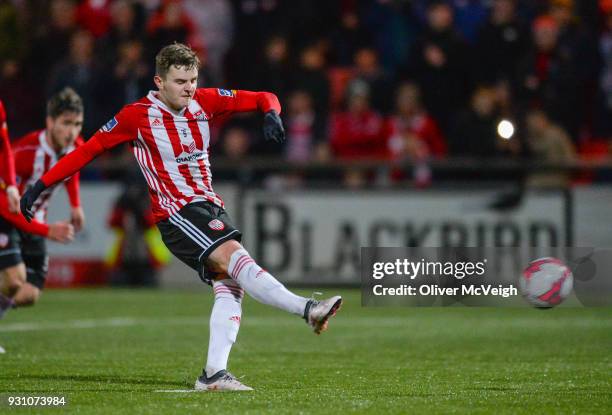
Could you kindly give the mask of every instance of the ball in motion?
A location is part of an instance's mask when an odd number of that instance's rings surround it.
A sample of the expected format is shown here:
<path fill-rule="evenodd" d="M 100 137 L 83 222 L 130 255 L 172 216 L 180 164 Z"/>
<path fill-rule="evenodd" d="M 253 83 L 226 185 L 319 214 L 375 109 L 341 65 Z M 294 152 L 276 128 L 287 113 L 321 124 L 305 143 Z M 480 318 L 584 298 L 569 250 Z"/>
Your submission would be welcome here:
<path fill-rule="evenodd" d="M 573 287 L 573 275 L 569 267 L 557 258 L 547 257 L 534 260 L 526 267 L 519 279 L 519 287 L 524 298 L 532 305 L 539 308 L 550 308 L 559 304 L 567 298 L 571 292 Z"/>

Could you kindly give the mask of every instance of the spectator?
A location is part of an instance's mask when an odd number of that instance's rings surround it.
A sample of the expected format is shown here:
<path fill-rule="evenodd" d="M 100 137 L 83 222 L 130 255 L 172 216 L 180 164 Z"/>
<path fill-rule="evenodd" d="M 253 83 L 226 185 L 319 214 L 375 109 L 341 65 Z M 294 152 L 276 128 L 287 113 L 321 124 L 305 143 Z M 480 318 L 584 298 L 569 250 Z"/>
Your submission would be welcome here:
<path fill-rule="evenodd" d="M 447 131 L 451 123 L 451 118 L 455 111 L 464 104 L 469 89 L 469 81 L 468 66 L 469 58 L 465 43 L 454 30 L 452 9 L 446 2 L 436 1 L 429 6 L 427 13 L 428 22 L 425 32 L 415 46 L 415 51 L 411 53 L 412 60 L 407 66 L 407 71 L 403 76 L 416 80 L 423 92 L 423 101 L 427 109 L 438 122 L 443 131 Z"/>
<path fill-rule="evenodd" d="M 250 82 L 250 88 L 254 90 L 263 90 L 272 92 L 276 94 L 281 102 L 284 101 L 289 90 L 290 76 L 291 71 L 289 66 L 288 45 L 287 40 L 284 36 L 276 35 L 269 39 L 265 46 L 263 58 L 263 62 L 261 62 L 253 68 L 252 78 Z"/>
<path fill-rule="evenodd" d="M 515 85 L 515 68 L 516 62 L 520 61 L 528 48 L 530 40 L 527 28 L 519 19 L 516 12 L 516 0 L 494 0 L 492 9 L 489 18 L 478 34 L 478 39 L 476 48 L 478 59 L 475 63 L 478 80 L 482 82 L 494 82 L 501 79 L 507 80 Z"/>
<path fill-rule="evenodd" d="M 412 48 L 417 36 L 418 27 L 415 16 L 412 12 L 412 6 L 410 2 L 398 1 L 374 1 L 367 2 L 367 6 L 362 7 L 362 13 L 364 24 L 367 29 L 365 41 L 355 45 L 359 48 L 370 46 L 375 47 L 380 61 L 387 74 L 394 74 L 402 63 L 407 61 L 409 52 Z M 351 50 L 353 54 L 354 57 L 356 50 Z"/>
<path fill-rule="evenodd" d="M 413 178 L 416 185 L 421 187 L 429 184 L 431 180 L 431 171 L 428 162 L 432 156 L 439 157 L 444 156 L 447 151 L 445 141 L 435 121 L 426 113 L 421 104 L 420 97 L 420 92 L 417 85 L 413 83 L 404 83 L 398 89 L 395 112 L 388 121 L 389 147 L 392 158 L 399 160 L 407 159 L 414 162 Z M 394 169 L 391 177 L 396 180 L 404 178 L 404 173 L 399 169 Z"/>
<path fill-rule="evenodd" d="M 225 132 L 222 141 L 222 154 L 228 159 L 232 161 L 238 162 L 244 159 L 248 154 L 251 141 L 248 131 L 239 127 L 230 127 Z"/>
<path fill-rule="evenodd" d="M 40 85 L 47 85 L 51 71 L 57 63 L 68 55 L 71 38 L 78 28 L 76 22 L 76 8 L 74 0 L 52 0 L 49 5 L 48 16 L 44 19 L 44 23 L 35 27 L 29 55 L 26 59 L 24 67 L 30 74 L 29 78 L 35 80 Z M 43 93 L 36 93 L 31 100 L 39 105 L 35 114 L 43 115 L 45 111 L 44 107 L 45 97 Z M 44 87 L 37 90 L 44 91 Z"/>
<path fill-rule="evenodd" d="M 563 58 L 562 64 L 567 65 L 574 71 L 576 86 L 570 85 L 566 94 L 575 98 L 571 105 L 566 104 L 554 109 L 558 120 L 564 120 L 564 126 L 574 137 L 578 138 L 582 122 L 587 114 L 586 103 L 591 101 L 594 88 L 592 81 L 597 76 L 598 68 L 597 38 L 595 28 L 585 27 L 576 15 L 574 0 L 551 0 L 550 16 L 558 23 L 558 55 Z"/>
<path fill-rule="evenodd" d="M 110 7 L 110 27 L 108 33 L 99 40 L 98 55 L 102 60 L 105 67 L 109 68 L 117 61 L 119 54 L 118 47 L 125 42 L 143 38 L 143 12 L 142 7 L 128 0 L 115 0 Z"/>
<path fill-rule="evenodd" d="M 528 142 L 531 152 L 536 160 L 552 163 L 557 162 L 565 162 L 575 160 L 575 151 L 574 146 L 568 134 L 559 126 L 551 122 L 547 115 L 541 110 L 533 110 L 527 116 Z M 529 177 L 528 182 L 531 186 L 542 187 L 560 187 L 565 186 L 569 183 L 570 175 L 564 172 L 544 172 L 542 173 L 534 173 Z"/>
<path fill-rule="evenodd" d="M 20 58 L 24 51 L 25 41 L 20 23 L 17 9 L 11 1 L 5 0 L 0 0 L 0 63 L 7 59 L 15 59 Z"/>
<path fill-rule="evenodd" d="M 388 124 L 390 152 L 394 158 L 408 157 L 412 159 L 423 159 L 433 156 L 440 157 L 446 155 L 447 151 L 445 139 L 436 123 L 422 107 L 420 96 L 420 91 L 417 85 L 413 83 L 404 83 L 398 89 L 395 112 L 390 118 Z"/>
<path fill-rule="evenodd" d="M 356 53 L 354 59 L 354 72 L 355 80 L 367 84 L 370 92 L 370 101 L 373 108 L 379 112 L 385 114 L 391 111 L 392 102 L 389 98 L 391 95 L 391 82 L 379 62 L 377 52 L 371 48 L 361 48 Z"/>
<path fill-rule="evenodd" d="M 33 40 L 30 59 L 38 67 L 40 72 L 45 72 L 56 64 L 61 59 L 67 55 L 72 34 L 77 30 L 76 17 L 76 7 L 74 1 L 68 0 L 52 0 L 49 7 L 49 20 L 47 24 L 38 27 Z"/>
<path fill-rule="evenodd" d="M 510 122 L 514 131 L 510 137 L 502 140 L 498 140 L 498 149 L 503 153 L 514 156 L 527 155 L 526 151 L 528 150 L 524 144 L 525 135 L 518 133 L 523 129 L 519 122 L 524 118 L 524 114 L 519 113 L 515 105 L 514 99 L 510 83 L 506 80 L 501 79 L 493 85 L 496 100 L 497 110 L 500 122 L 503 120 Z"/>
<path fill-rule="evenodd" d="M 491 87 L 481 86 L 475 90 L 472 97 L 470 108 L 460 114 L 451 133 L 449 142 L 450 154 L 454 156 L 463 156 L 484 158 L 498 156 L 497 113 L 495 92 Z"/>
<path fill-rule="evenodd" d="M 331 146 L 334 155 L 341 159 L 364 159 L 371 158 L 386 159 L 388 155 L 387 143 L 384 134 L 384 119 L 379 113 L 371 109 L 370 104 L 369 86 L 363 82 L 354 82 L 348 89 L 346 111 L 333 114 L 331 124 Z"/>
<path fill-rule="evenodd" d="M 147 44 L 149 48 L 149 55 L 152 60 L 160 49 L 165 46 L 174 42 L 185 43 L 189 43 L 195 31 L 194 24 L 183 8 L 181 0 L 163 0 L 161 5 L 157 11 L 151 15 L 147 25 L 147 31 L 149 38 Z"/>
<path fill-rule="evenodd" d="M 367 46 L 371 41 L 370 33 L 364 28 L 358 14 L 353 11 L 345 11 L 341 16 L 338 27 L 332 33 L 330 37 L 331 49 L 331 65 L 349 67 L 353 62 L 354 56 L 358 49 Z"/>
<path fill-rule="evenodd" d="M 601 7 L 604 14 L 604 29 L 599 39 L 599 48 L 602 64 L 601 74 L 599 75 L 598 84 L 595 125 L 595 133 L 600 137 L 612 139 L 612 0 L 601 0 Z"/>
<path fill-rule="evenodd" d="M 32 121 L 39 108 L 39 102 L 35 101 L 35 97 L 40 93 L 37 85 L 27 79 L 26 72 L 19 61 L 10 59 L 3 62 L 1 67 L 0 78 L 0 97 L 4 97 L 11 98 L 5 101 L 5 106 L 10 132 L 12 137 L 19 137 L 24 135 L 32 129 Z"/>
<path fill-rule="evenodd" d="M 94 40 L 92 35 L 85 31 L 77 31 L 70 40 L 70 52 L 68 57 L 56 65 L 53 70 L 48 89 L 50 95 L 68 86 L 73 88 L 82 98 L 85 110 L 84 117 L 83 135 L 88 137 L 103 124 L 106 120 L 99 110 L 98 100 L 102 93 L 100 86 L 103 74 L 94 57 Z"/>
<path fill-rule="evenodd" d="M 232 121 L 225 125 L 221 133 L 221 137 L 215 145 L 218 154 L 222 160 L 232 165 L 236 165 L 244 163 L 253 147 L 254 139 L 252 132 L 246 125 Z M 216 180 L 227 181 L 236 181 L 248 183 L 253 178 L 251 172 L 244 169 L 227 168 L 217 169 L 215 174 Z"/>
<path fill-rule="evenodd" d="M 310 45 L 303 49 L 300 54 L 300 60 L 298 69 L 294 73 L 292 84 L 293 90 L 301 90 L 307 92 L 310 96 L 312 100 L 312 104 L 317 118 L 317 124 L 323 127 L 317 127 L 315 134 L 319 137 L 325 134 L 324 129 L 328 122 L 328 115 L 330 104 L 330 84 L 325 69 L 325 58 L 320 48 L 316 45 Z"/>
<path fill-rule="evenodd" d="M 264 42 L 276 33 L 283 33 L 279 26 L 282 21 L 280 11 L 282 4 L 278 1 L 236 0 L 232 2 L 235 25 L 234 42 L 227 57 L 227 73 L 230 83 L 234 85 L 244 85 L 251 80 L 253 66 L 244 63 L 259 62 L 259 58 L 264 47 Z"/>
<path fill-rule="evenodd" d="M 110 6 L 111 0 L 83 0 L 78 6 L 76 12 L 76 19 L 81 27 L 91 33 L 94 37 L 99 38 L 106 34 L 108 32 L 110 24 Z"/>
<path fill-rule="evenodd" d="M 574 140 L 578 140 L 578 134 L 583 113 L 581 109 L 583 102 L 580 98 L 582 94 L 580 89 L 582 84 L 580 77 L 581 70 L 577 67 L 581 65 L 577 55 L 572 53 L 570 49 L 560 49 L 558 44 L 559 34 L 559 26 L 556 20 L 546 15 L 537 18 L 533 25 L 534 49 L 528 53 L 519 67 L 520 95 L 524 105 L 530 107 L 541 107 L 558 123 L 562 125 L 570 134 Z"/>
<path fill-rule="evenodd" d="M 205 50 L 206 58 L 210 71 L 211 83 L 217 85 L 222 85 L 225 81 L 225 77 L 223 73 L 223 65 L 225 56 L 231 46 L 233 40 L 234 26 L 232 8 L 229 0 L 184 0 L 184 8 L 193 21 L 195 26 L 195 38 L 197 43 L 201 43 L 202 49 Z"/>
<path fill-rule="evenodd" d="M 465 40 L 471 44 L 475 43 L 479 29 L 483 24 L 487 17 L 487 2 L 480 0 L 452 0 L 451 3 L 453 7 L 455 26 L 457 30 Z"/>
<path fill-rule="evenodd" d="M 323 133 L 318 116 L 314 109 L 312 98 L 307 92 L 298 90 L 289 95 L 285 119 L 285 125 L 287 138 L 286 153 L 287 160 L 303 162 L 319 157 L 324 157 L 327 152 L 326 144 L 322 142 L 323 138 Z"/>
<path fill-rule="evenodd" d="M 146 62 L 144 54 L 144 46 L 140 40 L 129 40 L 121 43 L 118 47 L 119 54 L 116 63 L 107 74 L 110 78 L 105 86 L 105 90 L 114 91 L 108 97 L 102 96 L 98 97 L 100 104 L 105 103 L 101 110 L 107 118 L 117 112 L 126 104 L 137 101 L 145 95 L 152 86 L 152 80 L 153 74 Z"/>

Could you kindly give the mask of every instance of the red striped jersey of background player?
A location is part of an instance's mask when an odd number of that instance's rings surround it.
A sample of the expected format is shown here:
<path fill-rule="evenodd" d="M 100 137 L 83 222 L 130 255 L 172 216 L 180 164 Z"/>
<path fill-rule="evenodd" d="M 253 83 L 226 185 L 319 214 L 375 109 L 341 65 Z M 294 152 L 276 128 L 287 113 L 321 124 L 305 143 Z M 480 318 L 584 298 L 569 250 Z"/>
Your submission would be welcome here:
<path fill-rule="evenodd" d="M 47 140 L 46 129 L 33 131 L 12 143 L 12 150 L 14 158 L 16 181 L 20 194 L 23 194 L 28 186 L 33 184 L 38 180 L 57 163 L 59 159 L 83 144 L 82 138 L 78 137 L 73 145 L 66 148 L 62 154 L 57 154 Z M 45 224 L 49 200 L 58 186 L 53 186 L 45 189 L 34 205 L 34 221 L 28 223 L 21 214 L 9 214 L 5 194 L 0 202 L 0 215 L 23 231 L 47 237 L 49 227 Z M 71 207 L 80 207 L 79 182 L 79 174 L 77 173 L 64 182 L 66 187 Z"/>
<path fill-rule="evenodd" d="M 48 186 L 74 173 L 102 152 L 124 142 L 132 142 L 133 152 L 148 184 L 155 220 L 159 221 L 167 218 L 189 203 L 197 201 L 209 201 L 223 208 L 223 200 L 213 191 L 209 157 L 210 135 L 209 122 L 214 118 L 238 112 L 281 110 L 277 97 L 272 93 L 208 88 L 197 89 L 189 105 L 177 114 L 159 100 L 156 91 L 152 91 L 145 97 L 135 103 L 126 106 L 82 146 L 63 160 L 54 170 L 42 177 L 42 182 Z"/>
<path fill-rule="evenodd" d="M 15 184 L 15 170 L 14 161 L 9 138 L 5 109 L 2 101 L 0 99 L 0 192 L 4 193 L 8 187 Z"/>

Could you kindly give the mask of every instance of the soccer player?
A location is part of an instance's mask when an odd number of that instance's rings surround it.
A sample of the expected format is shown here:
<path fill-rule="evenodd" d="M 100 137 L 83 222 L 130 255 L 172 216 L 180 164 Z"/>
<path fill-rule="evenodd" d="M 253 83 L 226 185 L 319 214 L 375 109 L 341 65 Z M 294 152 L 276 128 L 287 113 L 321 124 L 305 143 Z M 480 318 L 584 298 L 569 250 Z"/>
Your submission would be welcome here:
<path fill-rule="evenodd" d="M 0 191 L 5 191 L 9 210 L 12 213 L 19 213 L 19 192 L 15 183 L 15 173 L 14 158 L 12 153 L 8 131 L 5 108 L 2 101 L 0 99 L 0 160 L 1 164 L 0 169 Z M 0 240 L 0 246 L 3 244 Z"/>
<path fill-rule="evenodd" d="M 56 186 L 46 189 L 32 209 L 36 220 L 28 221 L 18 213 L 12 213 L 9 196 L 0 196 L 0 318 L 9 308 L 33 305 L 38 299 L 45 283 L 48 261 L 45 238 L 62 243 L 68 243 L 73 239 L 75 230 L 80 230 L 84 223 L 84 214 L 80 205 L 79 194 L 78 173 L 65 182 L 71 205 L 71 222 L 63 221 L 48 225 L 46 221 L 46 213 L 49 200 Z M 15 169 L 12 183 L 18 183 L 21 191 L 34 183 L 59 160 L 81 143 L 79 136 L 83 123 L 83 105 L 80 97 L 71 88 L 66 88 L 52 97 L 47 104 L 46 128 L 34 131 L 15 141 L 12 145 Z"/>
<path fill-rule="evenodd" d="M 15 170 L 13 154 L 12 154 L 6 119 L 6 114 L 3 103 L 0 99 L 0 189 L 0 193 L 4 193 L 1 197 L 6 198 L 6 202 L 8 209 L 11 213 L 18 213 L 19 209 L 19 192 L 15 184 Z M 0 318 L 2 317 L 3 311 L 3 306 L 8 307 L 11 303 L 9 298 L 4 296 L 3 292 L 3 277 L 0 271 Z M 8 235 L 5 234 L 2 224 L 0 222 L 0 249 L 4 246 L 8 244 Z M 5 353 L 5 349 L 0 346 L 0 353 Z M 0 250 L 0 266 L 2 262 L 2 254 Z"/>
<path fill-rule="evenodd" d="M 303 317 L 317 334 L 327 328 L 328 319 L 336 313 L 342 302 L 340 295 L 319 302 L 296 295 L 288 290 L 268 272 L 260 267 L 240 243 L 241 233 L 234 226 L 224 208 L 223 200 L 212 189 L 209 156 L 210 132 L 208 123 L 215 118 L 239 112 L 256 111 L 265 112 L 263 130 L 266 139 L 281 142 L 284 138 L 284 130 L 279 115 L 281 108 L 276 95 L 269 93 L 206 88 L 197 88 L 199 61 L 195 53 L 186 45 L 175 43 L 161 49 L 156 58 L 155 90 L 139 101 L 125 107 L 82 146 L 64 158 L 29 189 L 21 199 L 21 211 L 27 219 L 32 217 L 32 206 L 44 190 L 76 172 L 101 153 L 123 142 L 130 142 L 137 162 L 148 184 L 154 214 L 164 242 L 172 253 L 196 271 L 202 280 L 212 285 L 215 299 L 210 318 L 210 333 L 207 364 L 194 386 L 198 390 L 253 390 L 238 380 L 226 370 L 230 351 L 238 332 L 241 319 L 241 301 L 245 291 L 258 301 Z"/>

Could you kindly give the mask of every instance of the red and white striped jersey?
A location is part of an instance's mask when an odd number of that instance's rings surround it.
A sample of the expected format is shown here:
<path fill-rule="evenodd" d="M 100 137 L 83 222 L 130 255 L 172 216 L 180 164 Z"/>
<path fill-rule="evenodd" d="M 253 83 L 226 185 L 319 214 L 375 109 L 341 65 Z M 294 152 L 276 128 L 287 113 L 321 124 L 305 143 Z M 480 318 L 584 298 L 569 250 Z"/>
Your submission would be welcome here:
<path fill-rule="evenodd" d="M 48 186 L 77 171 L 102 152 L 124 142 L 131 142 L 136 160 L 147 182 L 152 202 L 152 208 L 156 221 L 168 218 L 187 204 L 198 201 L 208 201 L 223 208 L 223 200 L 213 191 L 209 157 L 210 139 L 209 122 L 215 118 L 233 113 L 259 110 L 265 112 L 273 109 L 280 113 L 280 105 L 276 96 L 270 93 L 205 88 L 197 90 L 189 105 L 178 113 L 167 107 L 158 97 L 158 93 L 154 91 L 135 103 L 126 106 L 79 149 L 58 164 L 56 168 L 42 178 L 43 183 Z"/>
<path fill-rule="evenodd" d="M 9 137 L 5 109 L 1 99 L 0 101 L 0 190 L 4 190 L 7 186 L 15 185 L 15 180 L 14 163 Z"/>
<path fill-rule="evenodd" d="M 46 129 L 31 132 L 14 142 L 12 146 L 15 163 L 16 182 L 21 195 L 25 191 L 28 186 L 32 185 L 38 180 L 52 167 L 57 163 L 58 159 L 74 150 L 77 147 L 82 144 L 82 140 L 79 136 L 74 145 L 66 148 L 62 154 L 57 154 L 47 141 Z M 40 222 L 45 222 L 49 200 L 58 186 L 53 186 L 48 188 L 41 194 L 39 199 L 34 203 L 35 219 Z M 79 178 L 77 173 L 66 181 L 66 189 L 69 196 L 71 206 L 75 207 L 80 205 L 78 184 Z"/>

